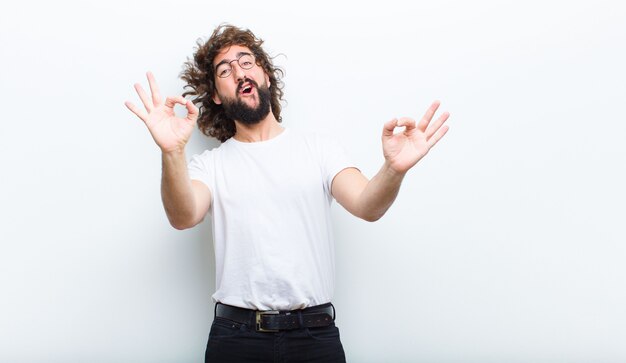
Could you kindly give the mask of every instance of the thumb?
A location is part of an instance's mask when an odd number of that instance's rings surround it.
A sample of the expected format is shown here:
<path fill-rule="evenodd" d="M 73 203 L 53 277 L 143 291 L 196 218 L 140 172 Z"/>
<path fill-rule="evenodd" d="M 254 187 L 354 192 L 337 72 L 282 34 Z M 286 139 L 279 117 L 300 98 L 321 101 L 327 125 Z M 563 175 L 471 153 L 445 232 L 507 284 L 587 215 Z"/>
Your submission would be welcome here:
<path fill-rule="evenodd" d="M 185 105 L 187 109 L 188 113 L 187 115 L 187 119 L 193 122 L 196 122 L 199 115 L 199 110 L 194 104 L 191 100 L 186 100 L 186 104 Z"/>
<path fill-rule="evenodd" d="M 393 119 L 389 121 L 384 124 L 383 133 L 383 137 L 386 137 L 393 136 L 393 132 L 398 123 L 398 119 L 396 118 Z"/>

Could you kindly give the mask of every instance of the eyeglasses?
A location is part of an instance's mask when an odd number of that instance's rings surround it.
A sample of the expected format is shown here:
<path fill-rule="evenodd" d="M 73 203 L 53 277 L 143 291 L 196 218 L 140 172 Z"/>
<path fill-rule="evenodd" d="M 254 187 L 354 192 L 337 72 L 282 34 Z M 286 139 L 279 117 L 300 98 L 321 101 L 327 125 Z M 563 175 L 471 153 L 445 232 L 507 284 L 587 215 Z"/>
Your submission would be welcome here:
<path fill-rule="evenodd" d="M 242 69 L 251 69 L 255 64 L 255 59 L 253 55 L 247 53 L 242 55 L 238 58 L 234 60 L 227 62 L 221 63 L 216 67 L 216 71 L 217 76 L 221 78 L 225 78 L 231 75 L 232 71 L 232 67 L 231 63 L 236 61 Z"/>

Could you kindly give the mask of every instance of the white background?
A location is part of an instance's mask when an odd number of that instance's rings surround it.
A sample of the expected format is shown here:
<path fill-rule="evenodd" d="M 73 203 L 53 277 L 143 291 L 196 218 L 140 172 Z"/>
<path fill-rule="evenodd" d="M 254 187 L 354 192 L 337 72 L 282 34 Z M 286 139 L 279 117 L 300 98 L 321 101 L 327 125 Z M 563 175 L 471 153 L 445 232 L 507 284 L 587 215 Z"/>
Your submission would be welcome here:
<path fill-rule="evenodd" d="M 177 231 L 169 226 L 160 202 L 160 154 L 144 125 L 122 105 L 127 99 L 140 104 L 131 85 L 140 81 L 146 88 L 145 71 L 154 71 L 164 95 L 180 94 L 184 83 L 177 77 L 199 38 L 206 39 L 218 24 L 226 22 L 249 28 L 266 41 L 265 48 L 286 71 L 284 125 L 291 128 L 336 133 L 366 175 L 373 176 L 382 163 L 380 136 L 383 123 L 393 117 L 419 117 L 435 98 L 451 113 L 449 134 L 405 178 L 398 200 L 383 219 L 373 224 L 357 220 L 335 204 L 333 208 L 337 250 L 337 321 L 349 362 L 625 362 L 626 354 L 626 270 L 625 189 L 626 7 L 621 1 L 432 1 L 413 4 L 389 0 L 370 5 L 360 2 L 177 1 L 123 2 L 13 2 L 0 10 L 0 101 L 2 105 L 0 128 L 0 362 L 201 362 L 213 313 L 210 297 L 214 290 L 214 260 L 208 220 L 191 230 Z M 217 144 L 196 132 L 188 147 L 188 157 Z"/>

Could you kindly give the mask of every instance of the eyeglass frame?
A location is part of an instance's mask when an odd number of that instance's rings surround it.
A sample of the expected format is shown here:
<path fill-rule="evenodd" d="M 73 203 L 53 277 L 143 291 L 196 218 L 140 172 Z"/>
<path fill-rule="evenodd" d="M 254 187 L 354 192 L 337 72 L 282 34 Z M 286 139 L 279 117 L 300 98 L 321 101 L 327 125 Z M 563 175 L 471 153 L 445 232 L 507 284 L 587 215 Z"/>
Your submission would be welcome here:
<path fill-rule="evenodd" d="M 232 73 L 233 68 L 232 63 L 236 61 L 240 68 L 245 70 L 252 69 L 256 63 L 256 58 L 253 54 L 246 52 L 241 52 L 238 54 L 238 58 L 228 61 L 224 60 L 215 66 L 214 72 L 218 78 L 225 78 L 229 77 Z M 218 68 L 226 63 L 229 67 L 229 70 L 226 75 L 222 76 L 218 73 Z M 240 63 L 240 60 L 247 56 L 251 57 L 252 61 L 250 66 L 248 68 Z"/>

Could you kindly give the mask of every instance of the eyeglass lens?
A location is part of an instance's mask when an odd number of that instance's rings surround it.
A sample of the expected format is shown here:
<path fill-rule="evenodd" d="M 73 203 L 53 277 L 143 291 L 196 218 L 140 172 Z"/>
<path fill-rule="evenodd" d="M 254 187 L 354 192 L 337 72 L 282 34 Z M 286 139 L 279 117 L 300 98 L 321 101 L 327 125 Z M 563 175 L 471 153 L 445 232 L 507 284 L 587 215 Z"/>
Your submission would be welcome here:
<path fill-rule="evenodd" d="M 216 74 L 221 78 L 227 77 L 231 74 L 232 70 L 232 62 L 236 61 L 242 69 L 250 69 L 254 66 L 255 62 L 253 56 L 249 54 L 245 54 L 240 57 L 239 58 L 228 63 L 223 63 L 218 66 L 216 70 Z"/>

